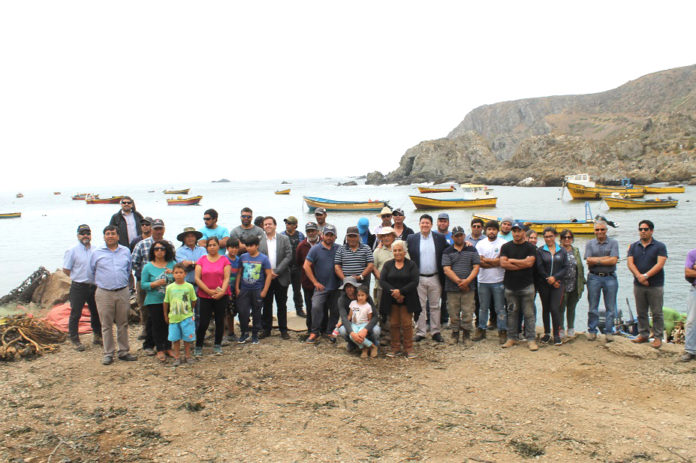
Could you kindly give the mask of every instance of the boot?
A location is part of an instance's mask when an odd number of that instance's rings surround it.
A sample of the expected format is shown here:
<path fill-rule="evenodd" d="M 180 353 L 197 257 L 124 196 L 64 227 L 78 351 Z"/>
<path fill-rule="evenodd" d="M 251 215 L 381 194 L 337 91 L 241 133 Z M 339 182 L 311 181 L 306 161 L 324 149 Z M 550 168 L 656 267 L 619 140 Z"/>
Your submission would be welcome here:
<path fill-rule="evenodd" d="M 462 342 L 464 347 L 471 347 L 473 343 L 472 342 L 470 338 L 470 331 L 465 330 L 462 334 Z"/>
<path fill-rule="evenodd" d="M 499 330 L 498 332 L 499 340 L 499 344 L 505 344 L 505 343 L 507 340 L 507 331 L 505 330 Z"/>
<path fill-rule="evenodd" d="M 455 344 L 458 344 L 459 342 L 459 331 L 452 331 L 452 339 L 453 339 Z"/>
<path fill-rule="evenodd" d="M 475 333 L 473 337 L 473 341 L 476 342 L 481 341 L 481 340 L 486 338 L 486 331 L 479 328 L 476 328 L 476 329 Z"/>

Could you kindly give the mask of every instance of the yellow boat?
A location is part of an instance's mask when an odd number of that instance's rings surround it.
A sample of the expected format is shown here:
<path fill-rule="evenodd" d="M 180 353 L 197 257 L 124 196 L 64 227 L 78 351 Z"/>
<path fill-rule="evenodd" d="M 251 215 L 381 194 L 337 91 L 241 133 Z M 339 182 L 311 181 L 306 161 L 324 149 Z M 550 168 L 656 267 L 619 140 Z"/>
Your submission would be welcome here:
<path fill-rule="evenodd" d="M 188 188 L 184 189 L 176 189 L 164 190 L 163 193 L 166 194 L 180 194 L 185 195 L 189 193 L 190 189 L 191 188 Z"/>
<path fill-rule="evenodd" d="M 200 202 L 203 197 L 202 195 L 198 195 L 191 197 L 187 198 L 183 198 L 179 196 L 175 199 L 173 198 L 167 199 L 167 205 L 196 205 Z"/>
<path fill-rule="evenodd" d="M 663 194 L 684 193 L 685 191 L 685 187 L 680 185 L 678 186 L 643 186 L 644 192 L 647 194 Z"/>
<path fill-rule="evenodd" d="M 0 213 L 0 219 L 17 218 L 21 217 L 21 212 L 15 212 L 11 213 Z"/>
<path fill-rule="evenodd" d="M 537 233 L 542 233 L 545 228 L 550 226 L 556 228 L 558 232 L 564 229 L 568 229 L 575 235 L 590 235 L 594 234 L 594 219 L 578 220 L 542 220 L 514 219 L 526 225 L 527 225 Z M 473 214 L 473 218 L 479 218 L 486 222 L 489 220 L 495 220 L 499 222 L 503 219 L 493 216 Z"/>
<path fill-rule="evenodd" d="M 482 207 L 496 207 L 497 199 L 496 197 L 492 197 L 469 199 L 462 198 L 446 199 L 437 199 L 421 196 L 410 195 L 409 197 L 417 209 L 456 209 Z"/>
<path fill-rule="evenodd" d="M 638 198 L 643 197 L 645 193 L 643 187 L 622 187 L 602 186 L 590 187 L 568 182 L 565 185 L 573 199 L 596 200 L 602 199 L 603 195 L 606 196 L 616 193 L 633 198 Z"/>
<path fill-rule="evenodd" d="M 450 186 L 445 188 L 439 187 L 441 188 L 425 187 L 417 187 L 417 188 L 421 194 L 436 193 L 448 192 L 452 192 L 456 190 L 454 186 Z"/>
<path fill-rule="evenodd" d="M 604 200 L 610 209 L 643 209 L 666 208 L 672 208 L 677 206 L 678 201 L 670 198 L 664 200 L 657 198 L 644 200 L 615 197 L 605 197 Z"/>
<path fill-rule="evenodd" d="M 279 190 L 275 191 L 275 194 L 278 195 L 289 195 L 291 190 L 292 189 L 286 189 L 282 190 Z"/>

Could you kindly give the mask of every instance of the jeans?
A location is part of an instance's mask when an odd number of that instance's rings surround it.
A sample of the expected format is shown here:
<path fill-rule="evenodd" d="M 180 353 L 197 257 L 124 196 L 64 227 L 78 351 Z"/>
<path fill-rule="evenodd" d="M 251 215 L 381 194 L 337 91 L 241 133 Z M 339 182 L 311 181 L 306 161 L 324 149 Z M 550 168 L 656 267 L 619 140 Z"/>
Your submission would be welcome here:
<path fill-rule="evenodd" d="M 306 312 L 306 322 L 307 332 L 311 331 L 312 321 L 312 299 L 314 292 L 314 288 L 308 288 L 302 287 L 303 296 L 306 309 L 305 314 Z"/>
<path fill-rule="evenodd" d="M 480 303 L 478 323 L 478 329 L 486 330 L 489 317 L 489 310 L 493 308 L 496 314 L 496 325 L 498 330 L 507 330 L 505 311 L 505 289 L 503 283 L 499 283 L 479 283 L 478 290 L 478 294 Z M 490 306 L 493 301 L 493 307 Z"/>
<path fill-rule="evenodd" d="M 618 281 L 615 275 L 599 276 L 589 272 L 587 278 L 588 304 L 589 304 L 588 321 L 588 332 L 596 334 L 599 321 L 599 314 L 598 310 L 600 293 L 603 293 L 606 312 L 605 333 L 613 333 L 614 321 L 616 314 L 618 286 Z"/>
<path fill-rule="evenodd" d="M 246 334 L 248 331 L 250 316 L 251 314 L 253 316 L 252 335 L 256 336 L 262 327 L 261 317 L 262 313 L 263 301 L 261 297 L 261 290 L 244 289 L 240 289 L 240 293 L 237 297 L 237 307 L 240 326 L 242 334 Z"/>
<path fill-rule="evenodd" d="M 685 351 L 692 354 L 696 355 L 696 287 L 692 286 L 688 296 L 687 307 L 687 318 L 685 328 Z"/>
<path fill-rule="evenodd" d="M 652 287 L 634 284 L 634 293 L 638 322 L 639 335 L 648 338 L 650 333 L 649 312 L 652 312 L 653 330 L 653 334 L 656 339 L 662 339 L 664 330 L 663 303 L 664 286 L 656 286 Z"/>
<path fill-rule="evenodd" d="M 229 299 L 227 295 L 219 299 L 205 298 L 199 298 L 200 310 L 200 317 L 201 319 L 196 331 L 196 347 L 203 347 L 205 336 L 207 331 L 212 317 L 214 316 L 215 320 L 215 326 L 214 345 L 221 345 L 224 331 L 224 324 L 226 311 Z"/>
<path fill-rule="evenodd" d="M 567 328 L 570 329 L 574 329 L 575 314 L 575 310 L 580 298 L 580 294 L 578 288 L 574 288 L 576 289 L 570 292 L 565 292 L 562 300 L 560 309 L 561 311 L 561 326 L 563 326 L 563 318 L 564 312 L 566 316 Z"/>
<path fill-rule="evenodd" d="M 69 292 L 69 298 L 71 309 L 68 326 L 69 338 L 75 340 L 79 339 L 78 326 L 79 328 L 79 321 L 82 315 L 84 305 L 87 304 L 90 312 L 90 322 L 94 336 L 101 336 L 101 325 L 95 299 L 96 285 L 85 283 L 72 282 Z"/>
<path fill-rule="evenodd" d="M 539 287 L 539 294 L 542 305 L 542 316 L 544 327 L 544 333 L 548 335 L 552 333 L 554 337 L 558 337 L 560 329 L 563 325 L 560 307 L 564 291 L 563 284 L 558 289 L 550 286 L 544 282 L 542 282 Z M 550 330 L 549 315 L 550 315 L 553 331 Z"/>
<path fill-rule="evenodd" d="M 381 327 L 380 329 L 379 324 L 375 324 L 371 331 L 368 331 L 366 338 L 369 338 L 372 344 L 379 346 L 379 340 L 381 332 Z M 345 327 L 341 326 L 339 329 L 339 333 L 347 343 L 350 342 L 356 344 L 350 337 Z M 352 324 L 352 328 L 351 328 L 353 332 L 357 332 L 360 330 L 355 328 L 357 324 Z"/>
<path fill-rule="evenodd" d="M 293 299 L 295 311 L 303 308 L 303 296 L 301 290 L 301 283 L 302 269 L 299 267 L 291 267 L 290 273 L 291 277 L 291 284 L 293 292 Z"/>
<path fill-rule="evenodd" d="M 328 321 L 325 330 L 325 334 L 331 334 L 337 323 L 339 318 L 339 313 L 337 303 L 339 293 L 339 289 L 331 290 L 315 290 L 312 299 L 312 320 L 311 333 L 317 335 L 321 334 L 322 325 L 325 318 L 325 309 L 328 308 Z"/>
<path fill-rule="evenodd" d="M 518 339 L 518 317 L 524 316 L 524 330 L 526 339 L 532 341 L 536 339 L 535 326 L 536 322 L 535 317 L 534 300 L 536 293 L 533 284 L 519 290 L 505 289 L 505 296 L 508 304 L 507 309 L 507 333 L 509 339 Z"/>
<path fill-rule="evenodd" d="M 287 332 L 287 300 L 288 286 L 282 286 L 277 278 L 272 280 L 267 294 L 263 302 L 262 325 L 264 331 L 269 332 L 272 330 L 273 318 L 272 314 L 273 310 L 273 300 L 275 299 L 277 310 L 277 317 L 279 330 L 282 332 Z"/>

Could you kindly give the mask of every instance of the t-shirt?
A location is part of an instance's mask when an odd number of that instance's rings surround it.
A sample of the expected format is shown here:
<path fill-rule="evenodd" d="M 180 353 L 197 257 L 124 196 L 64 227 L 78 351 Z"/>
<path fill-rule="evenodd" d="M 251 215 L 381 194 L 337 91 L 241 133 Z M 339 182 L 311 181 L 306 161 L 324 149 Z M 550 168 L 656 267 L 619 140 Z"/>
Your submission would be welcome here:
<path fill-rule="evenodd" d="M 213 229 L 206 227 L 204 227 L 199 230 L 203 235 L 201 239 L 207 239 L 211 237 L 215 237 L 221 240 L 229 236 L 229 230 L 225 227 L 218 225 Z"/>
<path fill-rule="evenodd" d="M 236 238 L 243 244 L 245 244 L 247 239 L 254 236 L 258 237 L 260 244 L 263 240 L 264 232 L 262 228 L 255 226 L 249 229 L 244 229 L 241 225 L 236 227 L 231 231 L 230 236 Z"/>
<path fill-rule="evenodd" d="M 499 257 L 502 246 L 507 242 L 498 236 L 495 241 L 490 241 L 487 237 L 483 240 L 479 241 L 476 245 L 476 249 L 479 255 L 482 257 L 493 259 Z M 505 271 L 506 270 L 499 266 L 492 268 L 485 268 L 481 267 L 477 278 L 479 283 L 485 283 L 489 284 L 494 283 L 501 283 L 504 279 Z"/>
<path fill-rule="evenodd" d="M 472 246 L 464 246 L 462 250 L 458 251 L 454 246 L 449 246 L 443 251 L 442 260 L 442 267 L 449 266 L 452 270 L 459 278 L 464 279 L 468 278 L 472 271 L 474 265 L 480 265 L 480 258 L 478 252 Z M 449 292 L 458 292 L 461 290 L 454 281 L 447 277 L 445 278 L 445 290 Z M 473 281 L 468 285 L 471 290 L 474 284 Z"/>
<path fill-rule="evenodd" d="M 249 253 L 245 253 L 240 256 L 239 263 L 239 268 L 241 271 L 240 289 L 249 290 L 256 290 L 260 291 L 264 288 L 266 277 L 265 269 L 271 269 L 270 261 L 266 255 L 260 252 L 253 258 Z"/>
<path fill-rule="evenodd" d="M 201 265 L 201 279 L 208 288 L 212 290 L 223 286 L 224 270 L 225 266 L 230 266 L 229 260 L 224 256 L 220 256 L 215 262 L 211 262 L 208 258 L 208 254 L 197 260 L 196 265 Z M 197 293 L 200 298 L 211 299 L 211 296 L 210 296 L 199 288 L 198 288 Z M 230 295 L 231 293 L 229 285 L 225 294 Z"/>
<path fill-rule="evenodd" d="M 693 249 L 687 253 L 687 255 L 685 263 L 685 268 L 689 269 L 693 269 L 694 268 L 694 264 L 696 264 L 696 249 Z M 695 285 L 696 283 L 696 279 L 687 277 L 686 280 L 693 285 Z"/>
<path fill-rule="evenodd" d="M 337 251 L 335 257 L 334 264 L 340 266 L 345 276 L 357 275 L 362 273 L 367 268 L 368 264 L 374 262 L 374 257 L 372 251 L 369 246 L 359 243 L 358 247 L 354 252 L 347 244 L 340 247 Z M 369 276 L 365 278 L 365 284 L 369 285 Z"/>
<path fill-rule="evenodd" d="M 658 257 L 667 257 L 667 250 L 665 245 L 661 242 L 653 239 L 648 245 L 644 247 L 639 240 L 630 245 L 627 255 L 633 257 L 634 264 L 641 273 L 647 273 L 658 261 Z M 649 287 L 657 287 L 664 286 L 664 267 L 656 274 L 648 278 Z M 639 281 L 634 276 L 634 285 L 641 285 Z"/>
<path fill-rule="evenodd" d="M 531 267 L 520 270 L 505 270 L 504 279 L 504 285 L 506 289 L 513 290 L 521 290 L 534 283 L 534 264 Z M 510 259 L 524 259 L 530 256 L 536 257 L 536 247 L 532 244 L 526 241 L 520 244 L 511 241 L 506 243 L 502 246 L 500 255 L 508 257 Z"/>
<path fill-rule="evenodd" d="M 312 264 L 312 271 L 317 281 L 323 285 L 326 290 L 333 290 L 337 289 L 339 285 L 339 281 L 336 275 L 334 266 L 335 258 L 339 246 L 334 243 L 330 249 L 325 248 L 321 242 L 312 247 L 307 255 L 306 260 Z"/>
<path fill-rule="evenodd" d="M 238 255 L 232 258 L 228 255 L 226 257 L 230 263 L 231 267 L 230 273 L 229 286 L 231 290 L 235 287 L 236 281 L 237 276 L 239 271 L 239 265 L 240 259 Z"/>
<path fill-rule="evenodd" d="M 146 291 L 146 294 L 144 302 L 145 305 L 162 304 L 165 294 L 166 285 L 163 285 L 151 288 L 150 284 L 157 281 L 157 280 L 164 279 L 169 283 L 173 282 L 173 277 L 172 273 L 166 273 L 166 270 L 172 270 L 177 261 L 173 260 L 167 263 L 166 267 L 162 268 L 155 266 L 153 262 L 148 262 L 143 268 L 141 274 L 141 288 Z"/>
<path fill-rule="evenodd" d="M 369 303 L 359 304 L 357 300 L 350 301 L 349 308 L 353 310 L 352 315 L 351 322 L 357 324 L 363 324 L 369 321 L 368 315 L 372 313 L 372 308 Z"/>
<path fill-rule="evenodd" d="M 194 316 L 193 308 L 193 304 L 197 299 L 193 285 L 186 282 L 182 284 L 173 283 L 167 286 L 164 298 L 164 302 L 169 304 L 169 314 L 168 312 L 169 323 L 177 323 Z"/>
<path fill-rule="evenodd" d="M 507 242 L 509 242 L 513 240 L 513 236 L 512 231 L 511 231 L 506 234 L 502 233 L 502 232 L 498 234 L 498 238 L 499 238 Z"/>

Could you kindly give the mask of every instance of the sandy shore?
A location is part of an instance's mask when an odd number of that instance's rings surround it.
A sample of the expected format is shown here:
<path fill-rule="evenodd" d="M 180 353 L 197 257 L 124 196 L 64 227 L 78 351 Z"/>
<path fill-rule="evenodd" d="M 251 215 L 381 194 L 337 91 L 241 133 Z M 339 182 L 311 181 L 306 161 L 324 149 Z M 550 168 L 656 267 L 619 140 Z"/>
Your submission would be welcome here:
<path fill-rule="evenodd" d="M 544 346 L 535 354 L 522 345 L 504 351 L 492 337 L 468 349 L 452 344 L 446 331 L 447 343 L 439 346 L 428 340 L 417 345 L 417 360 L 379 358 L 364 360 L 346 353 L 343 342 L 306 347 L 295 338 L 285 342 L 276 335 L 256 346 L 249 345 L 225 347 L 223 356 L 214 357 L 206 347 L 202 361 L 177 368 L 160 365 L 152 356 L 102 367 L 100 347 L 90 345 L 86 352 L 78 353 L 65 344 L 59 352 L 35 360 L 0 364 L 0 410 L 2 414 L 0 460 L 32 462 L 47 461 L 330 461 L 510 461 L 536 457 L 543 461 L 692 461 L 696 444 L 696 363 L 676 364 L 682 346 L 665 345 L 659 352 L 645 345 L 637 346 L 622 338 L 610 344 L 586 341 L 583 335 L 562 347 Z M 135 337 L 139 329 L 131 328 L 131 346 L 140 346 Z"/>

